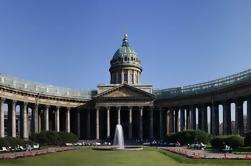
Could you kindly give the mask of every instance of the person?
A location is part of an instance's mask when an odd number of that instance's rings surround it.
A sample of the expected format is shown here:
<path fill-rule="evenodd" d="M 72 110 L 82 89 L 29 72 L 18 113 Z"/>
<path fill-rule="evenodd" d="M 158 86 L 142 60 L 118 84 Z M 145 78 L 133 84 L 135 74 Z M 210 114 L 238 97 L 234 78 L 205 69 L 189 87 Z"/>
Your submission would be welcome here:
<path fill-rule="evenodd" d="M 176 147 L 177 145 L 179 148 L 180 144 L 180 143 L 177 139 L 176 143 Z"/>
<path fill-rule="evenodd" d="M 207 147 L 205 145 L 202 141 L 200 144 L 200 149 L 203 150 Z"/>

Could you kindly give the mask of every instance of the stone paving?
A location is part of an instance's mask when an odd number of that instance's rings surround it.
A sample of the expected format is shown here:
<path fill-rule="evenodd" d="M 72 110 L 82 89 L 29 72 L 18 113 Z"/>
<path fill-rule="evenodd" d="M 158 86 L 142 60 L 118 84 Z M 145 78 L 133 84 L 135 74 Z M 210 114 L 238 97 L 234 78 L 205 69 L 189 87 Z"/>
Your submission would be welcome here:
<path fill-rule="evenodd" d="M 251 155 L 236 154 L 232 153 L 215 153 L 204 150 L 201 150 L 187 149 L 187 147 L 160 147 L 160 149 L 166 150 L 171 152 L 179 154 L 185 156 L 189 158 L 198 159 L 236 159 L 247 160 L 251 160 Z"/>
<path fill-rule="evenodd" d="M 38 150 L 27 151 L 17 152 L 1 153 L 0 156 L 0 160 L 8 160 L 27 157 L 32 157 L 37 156 L 46 155 L 50 153 L 61 152 L 70 150 L 74 150 L 78 147 L 50 147 L 50 148 Z"/>

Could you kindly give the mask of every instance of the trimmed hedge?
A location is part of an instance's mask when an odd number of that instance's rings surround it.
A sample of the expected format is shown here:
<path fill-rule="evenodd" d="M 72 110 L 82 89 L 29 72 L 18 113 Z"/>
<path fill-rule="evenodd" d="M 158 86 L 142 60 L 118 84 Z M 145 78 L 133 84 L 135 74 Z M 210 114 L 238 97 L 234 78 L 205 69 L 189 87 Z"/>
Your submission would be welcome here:
<path fill-rule="evenodd" d="M 211 144 L 213 148 L 217 148 L 217 149 L 221 148 L 225 145 L 227 145 L 233 148 L 239 147 L 244 145 L 244 137 L 242 137 L 238 135 L 231 135 L 227 136 L 216 136 L 211 140 Z"/>
<path fill-rule="evenodd" d="M 8 137 L 4 137 L 6 138 L 0 138 L 0 147 L 7 147 L 9 146 L 14 147 L 18 145 L 23 146 L 27 144 L 28 142 L 18 138 Z"/>
<path fill-rule="evenodd" d="M 168 138 L 169 142 L 175 142 L 179 141 L 181 145 L 191 144 L 195 143 L 199 143 L 204 142 L 202 143 L 206 144 L 210 141 L 211 137 L 208 133 L 200 130 L 185 130 L 187 131 L 183 131 L 173 134 L 169 135 Z"/>
<path fill-rule="evenodd" d="M 62 132 L 48 131 L 44 131 L 42 132 L 37 134 L 33 134 L 30 138 L 32 141 L 37 142 L 42 145 L 58 145 L 60 146 L 65 144 L 66 143 L 71 143 L 76 142 L 78 141 L 78 137 L 75 134 L 71 133 Z"/>

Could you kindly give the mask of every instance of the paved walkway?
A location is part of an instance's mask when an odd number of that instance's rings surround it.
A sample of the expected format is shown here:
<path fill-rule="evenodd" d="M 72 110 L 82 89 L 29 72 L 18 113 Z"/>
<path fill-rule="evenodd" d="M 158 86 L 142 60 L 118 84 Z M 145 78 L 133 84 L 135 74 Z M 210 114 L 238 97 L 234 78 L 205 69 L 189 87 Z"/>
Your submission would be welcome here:
<path fill-rule="evenodd" d="M 186 147 L 161 147 L 160 149 L 166 150 L 175 153 L 180 154 L 187 157 L 197 159 L 238 159 L 247 160 L 251 160 L 251 155 L 245 155 L 230 153 L 216 153 L 210 152 L 203 150 L 186 149 L 188 148 Z"/>
<path fill-rule="evenodd" d="M 50 148 L 39 150 L 26 151 L 18 152 L 2 153 L 0 155 L 0 159 L 5 160 L 18 159 L 16 158 L 32 157 L 36 156 L 47 155 L 49 153 L 61 152 L 63 151 L 74 150 L 77 148 L 75 147 L 50 147 Z"/>

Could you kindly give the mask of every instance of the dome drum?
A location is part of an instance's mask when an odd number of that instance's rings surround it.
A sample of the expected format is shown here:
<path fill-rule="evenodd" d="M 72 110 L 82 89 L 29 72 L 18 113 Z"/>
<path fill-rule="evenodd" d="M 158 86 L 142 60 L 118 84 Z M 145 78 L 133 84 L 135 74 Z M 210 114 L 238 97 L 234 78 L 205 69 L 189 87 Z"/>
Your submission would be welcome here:
<path fill-rule="evenodd" d="M 131 47 L 129 45 L 128 40 L 128 36 L 129 35 L 125 34 L 123 40 L 122 45 L 115 53 L 111 61 L 110 62 L 111 66 L 109 70 L 111 75 L 111 79 L 110 83 L 113 84 L 124 84 L 122 83 L 131 84 L 139 84 L 142 70 L 141 66 L 141 62 L 137 55 L 136 51 Z"/>

